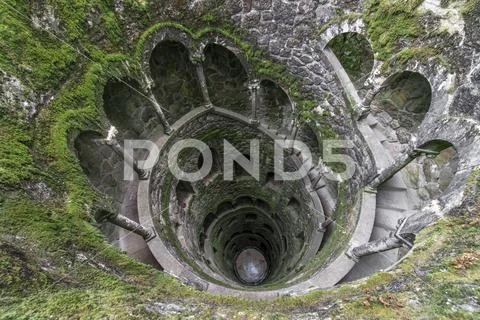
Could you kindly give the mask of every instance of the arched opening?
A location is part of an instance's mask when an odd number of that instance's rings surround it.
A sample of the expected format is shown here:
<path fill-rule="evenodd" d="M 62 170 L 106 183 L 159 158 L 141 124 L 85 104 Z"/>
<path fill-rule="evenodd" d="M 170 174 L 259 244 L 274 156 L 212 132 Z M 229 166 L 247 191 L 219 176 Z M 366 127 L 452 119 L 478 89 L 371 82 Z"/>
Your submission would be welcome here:
<path fill-rule="evenodd" d="M 177 185 L 176 188 L 177 200 L 181 203 L 186 202 L 189 197 L 195 193 L 191 183 L 187 181 L 180 180 Z"/>
<path fill-rule="evenodd" d="M 257 116 L 259 120 L 267 125 L 271 128 L 278 131 L 282 134 L 287 134 L 290 130 L 293 119 L 293 111 L 291 102 L 288 96 L 282 88 L 275 83 L 269 80 L 262 80 L 260 83 L 260 88 L 258 94 Z"/>
<path fill-rule="evenodd" d="M 377 94 L 372 104 L 372 108 L 375 113 L 385 111 L 394 120 L 398 122 L 397 131 L 397 135 L 403 134 L 414 133 L 417 129 L 423 120 L 430 107 L 432 95 L 432 91 L 429 81 L 422 75 L 416 72 L 405 71 L 396 74 L 387 79 L 382 86 L 382 90 Z M 401 136 L 399 140 L 407 140 L 407 138 L 402 139 Z"/>
<path fill-rule="evenodd" d="M 229 109 L 246 116 L 250 115 L 251 111 L 250 95 L 247 84 L 248 80 L 247 74 L 241 62 L 233 52 L 222 46 L 214 44 L 208 44 L 204 49 L 205 60 L 204 64 L 206 81 L 212 103 L 216 106 Z"/>
<path fill-rule="evenodd" d="M 137 82 L 133 80 L 127 79 L 123 81 L 113 80 L 108 81 L 105 87 L 103 97 L 105 113 L 110 122 L 119 130 L 119 134 L 124 138 L 145 138 L 151 135 L 152 132 L 161 127 L 160 121 L 149 101 L 142 94 L 142 90 Z"/>
<path fill-rule="evenodd" d="M 354 32 L 348 32 L 337 35 L 330 40 L 327 46 L 331 49 L 338 59 L 354 84 L 356 88 L 360 89 L 365 81 L 369 77 L 374 65 L 374 55 L 372 47 L 366 38 L 361 34 Z"/>
<path fill-rule="evenodd" d="M 413 177 L 412 182 L 416 188 L 420 198 L 425 203 L 439 197 L 447 190 L 458 168 L 459 158 L 453 145 L 447 141 L 443 140 L 432 140 L 421 145 L 419 148 L 423 150 L 428 150 L 433 153 L 420 156 L 413 162 L 406 167 L 409 176 Z"/>
<path fill-rule="evenodd" d="M 191 110 L 202 105 L 203 101 L 202 95 L 196 74 L 196 69 L 189 57 L 189 50 L 182 44 L 175 41 L 166 40 L 159 43 L 154 49 L 150 58 L 150 67 L 152 78 L 155 84 L 153 89 L 153 93 L 160 103 L 166 110 L 164 113 L 168 121 L 172 123 L 176 121 Z"/>
<path fill-rule="evenodd" d="M 103 142 L 104 138 L 100 133 L 92 131 L 83 131 L 73 140 L 73 146 L 81 167 L 91 184 L 101 193 L 107 195 L 119 204 L 125 189 L 125 185 L 123 179 L 123 161 L 112 149 Z M 103 234 L 111 241 L 118 241 L 119 237 L 119 230 L 113 224 L 103 221 L 100 227 Z"/>

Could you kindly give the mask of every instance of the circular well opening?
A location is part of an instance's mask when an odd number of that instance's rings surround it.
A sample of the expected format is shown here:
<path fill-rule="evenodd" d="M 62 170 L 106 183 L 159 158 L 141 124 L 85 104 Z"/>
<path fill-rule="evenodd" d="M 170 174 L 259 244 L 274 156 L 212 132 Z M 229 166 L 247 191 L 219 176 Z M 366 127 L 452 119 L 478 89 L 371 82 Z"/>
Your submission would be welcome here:
<path fill-rule="evenodd" d="M 255 248 L 246 248 L 237 255 L 235 259 L 235 272 L 239 280 L 244 283 L 248 285 L 256 285 L 262 282 L 267 277 L 269 268 L 268 263 L 264 255 L 260 251 Z"/>

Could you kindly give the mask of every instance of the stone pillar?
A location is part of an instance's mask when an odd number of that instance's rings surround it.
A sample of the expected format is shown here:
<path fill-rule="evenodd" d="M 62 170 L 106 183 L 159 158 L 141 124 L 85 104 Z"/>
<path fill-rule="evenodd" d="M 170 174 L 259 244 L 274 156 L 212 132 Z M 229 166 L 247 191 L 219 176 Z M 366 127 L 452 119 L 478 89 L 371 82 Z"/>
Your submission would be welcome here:
<path fill-rule="evenodd" d="M 325 232 L 328 226 L 333 223 L 336 222 L 331 218 L 330 217 L 328 218 L 322 223 L 321 224 L 319 230 L 321 232 Z"/>
<path fill-rule="evenodd" d="M 254 79 L 255 80 L 252 80 L 248 86 L 249 92 L 250 90 L 252 108 L 251 113 L 251 122 L 254 123 L 258 123 L 257 115 L 258 99 L 258 91 L 260 87 L 260 83 L 258 80 Z"/>
<path fill-rule="evenodd" d="M 146 180 L 149 176 L 149 172 L 145 170 L 139 168 L 136 161 L 134 160 L 132 156 L 126 153 L 125 153 L 123 148 L 115 138 L 105 139 L 105 143 L 129 165 L 137 174 L 139 179 L 142 180 Z"/>
<path fill-rule="evenodd" d="M 401 240 L 395 237 L 388 237 L 386 238 L 380 239 L 366 243 L 362 245 L 353 248 L 347 253 L 353 260 L 357 261 L 360 257 L 377 253 L 397 248 L 401 247 L 403 243 Z"/>
<path fill-rule="evenodd" d="M 386 87 L 386 85 L 384 85 L 369 90 L 365 96 L 362 102 L 357 107 L 356 105 L 357 120 L 360 120 L 367 117 L 369 114 L 371 110 L 371 104 L 376 96 L 380 91 Z"/>
<path fill-rule="evenodd" d="M 206 107 L 209 108 L 213 107 L 213 105 L 210 99 L 208 89 L 204 72 L 204 68 L 203 63 L 205 59 L 205 57 L 202 52 L 197 52 L 192 54 L 191 53 L 190 59 L 195 66 L 198 79 L 203 97 L 205 104 Z"/>
<path fill-rule="evenodd" d="M 373 188 L 377 188 L 381 184 L 390 178 L 402 169 L 417 157 L 422 154 L 433 156 L 438 155 L 438 152 L 430 150 L 422 149 L 412 149 L 404 154 L 398 159 L 389 167 L 385 168 L 369 183 L 369 187 Z"/>
<path fill-rule="evenodd" d="M 365 118 L 370 114 L 371 110 L 370 106 L 367 106 L 362 103 L 356 106 L 355 105 L 355 109 L 356 121 L 361 120 Z"/>
<path fill-rule="evenodd" d="M 141 236 L 147 241 L 148 241 L 156 236 L 154 229 L 150 228 L 146 228 L 134 221 L 124 216 L 117 213 L 113 213 L 105 210 L 99 210 L 96 214 L 95 218 L 97 222 L 109 221 L 109 222 L 114 224 L 122 228 L 132 232 Z"/>
<path fill-rule="evenodd" d="M 292 131 L 291 134 L 291 138 L 292 140 L 296 140 L 296 139 L 298 135 L 299 130 L 299 126 L 297 125 L 296 120 L 293 125 Z"/>
<path fill-rule="evenodd" d="M 164 128 L 164 130 L 165 134 L 170 135 L 173 131 L 164 114 L 161 106 L 154 95 L 152 90 L 150 86 L 149 85 L 147 89 L 148 97 L 149 99 L 152 104 L 153 105 L 156 112 L 159 117 L 161 123 Z"/>
<path fill-rule="evenodd" d="M 173 131 L 164 114 L 161 106 L 158 102 L 152 91 L 153 83 L 154 83 L 152 79 L 151 79 L 149 75 L 142 71 L 141 76 L 142 74 L 143 80 L 142 86 L 146 93 L 147 97 L 150 102 L 153 106 L 157 114 L 164 129 L 165 134 L 171 134 L 172 132 Z"/>
<path fill-rule="evenodd" d="M 371 104 L 378 93 L 382 90 L 387 87 L 387 85 L 384 85 L 380 86 L 370 89 L 365 96 L 361 104 L 367 107 L 370 107 Z"/>

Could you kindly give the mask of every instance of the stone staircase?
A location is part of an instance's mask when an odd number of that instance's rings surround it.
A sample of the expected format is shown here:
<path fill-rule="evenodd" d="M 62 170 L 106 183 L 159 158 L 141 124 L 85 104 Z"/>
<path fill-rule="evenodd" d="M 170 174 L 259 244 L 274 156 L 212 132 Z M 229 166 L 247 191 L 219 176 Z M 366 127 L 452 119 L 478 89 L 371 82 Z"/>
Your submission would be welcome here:
<path fill-rule="evenodd" d="M 393 234 L 397 228 L 398 220 L 415 213 L 419 202 L 415 192 L 405 185 L 404 172 L 402 170 L 377 188 L 375 218 L 374 226 L 369 241 L 380 239 Z M 395 156 L 401 154 L 402 147 L 396 136 L 387 130 L 371 113 L 367 118 L 358 121 L 358 127 L 374 156 L 378 172 L 390 166 L 395 161 Z M 394 249 L 378 253 L 363 257 L 345 277 L 342 281 L 349 281 L 359 279 L 390 266 L 399 259 L 399 249 Z M 347 95 L 357 106 L 361 105 L 362 101 L 348 75 L 334 53 L 327 46 L 323 51 L 327 59 L 330 63 Z"/>
<path fill-rule="evenodd" d="M 371 236 L 370 241 L 376 240 L 391 236 L 394 234 L 399 224 L 399 220 L 415 213 L 419 204 L 419 200 L 416 196 L 416 193 L 407 186 L 404 179 L 406 179 L 404 171 L 400 171 L 377 188 L 376 209 L 374 226 Z M 391 164 L 394 160 L 395 154 L 399 154 L 397 150 L 401 150 L 401 144 L 397 141 L 392 139 L 388 139 L 385 133 L 386 129 L 370 114 L 366 119 L 361 121 L 364 125 L 362 132 L 370 146 L 374 146 L 371 151 L 376 152 L 375 157 L 377 161 L 377 170 L 381 170 Z M 396 262 L 403 254 L 401 249 L 394 249 L 387 251 L 378 253 L 362 257 L 359 262 L 342 281 L 350 281 L 365 277 L 376 271 L 386 269 Z"/>

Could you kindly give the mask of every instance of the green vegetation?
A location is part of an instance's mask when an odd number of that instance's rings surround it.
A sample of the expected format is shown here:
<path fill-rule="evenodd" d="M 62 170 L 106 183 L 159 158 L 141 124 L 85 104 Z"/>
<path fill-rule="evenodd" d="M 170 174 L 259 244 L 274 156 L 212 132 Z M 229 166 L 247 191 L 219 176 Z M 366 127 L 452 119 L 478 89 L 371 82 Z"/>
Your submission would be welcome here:
<path fill-rule="evenodd" d="M 328 46 L 330 47 L 335 54 L 349 76 L 351 80 L 357 83 L 361 83 L 370 73 L 373 67 L 374 61 L 373 52 L 369 43 L 362 35 L 355 33 L 344 33 L 337 36 L 329 42 Z"/>
<path fill-rule="evenodd" d="M 57 11 L 59 17 L 63 23 L 63 27 L 67 30 L 67 39 L 70 43 L 83 42 L 88 41 L 90 33 L 105 34 L 108 41 L 114 45 L 120 45 L 124 36 L 123 31 L 114 13 L 114 1 L 110 0 L 96 0 L 92 1 L 86 0 L 71 1 L 65 0 L 57 0 L 53 3 Z M 84 32 L 89 29 L 90 32 Z"/>
<path fill-rule="evenodd" d="M 479 12 L 480 10 L 480 0 L 468 0 L 464 5 L 461 12 L 464 17 L 467 17 L 472 15 L 476 12 Z"/>
<path fill-rule="evenodd" d="M 20 3 L 13 4 L 7 3 L 0 3 L 0 69 L 15 75 L 21 79 L 25 85 L 40 91 L 45 91 L 51 89 L 55 89 L 66 77 L 73 68 L 77 59 L 74 50 L 67 45 L 53 40 L 44 34 L 32 28 L 26 16 L 20 14 L 29 11 L 27 5 Z M 14 9 L 22 12 L 18 14 Z"/>
<path fill-rule="evenodd" d="M 11 187 L 17 185 L 23 180 L 27 180 L 31 178 L 34 170 L 34 162 L 28 146 L 32 143 L 32 138 L 31 134 L 27 128 L 10 120 L 6 115 L 7 111 L 0 107 L 0 153 L 2 156 L 0 159 L 0 181 L 6 186 Z M 2 189 L 0 184 L 0 190 Z"/>
<path fill-rule="evenodd" d="M 329 308 L 330 315 L 348 319 L 368 318 L 374 313 L 378 319 L 430 317 L 474 319 L 460 307 L 468 304 L 471 298 L 479 295 L 479 287 L 471 284 L 480 282 L 480 221 L 477 214 L 444 220 L 418 234 L 413 254 L 408 257 L 397 271 L 392 273 L 379 273 L 356 285 L 346 285 L 332 290 L 315 292 L 296 298 L 284 297 L 275 301 L 254 301 L 216 296 L 197 292 L 153 269 L 130 259 L 105 243 L 93 227 L 79 218 L 70 218 L 63 209 L 35 203 L 23 197 L 14 197 L 0 202 L 0 267 L 1 282 L 0 287 L 0 319 L 46 319 L 54 315 L 60 319 L 68 319 L 73 317 L 100 318 L 114 314 L 119 319 L 126 319 L 132 316 L 140 318 L 158 318 L 162 316 L 146 309 L 155 302 L 181 304 L 187 307 L 182 316 L 196 315 L 200 318 L 210 319 L 215 312 L 225 314 L 229 319 L 243 314 L 242 318 L 253 319 L 261 314 L 268 319 L 289 319 L 293 313 L 304 312 L 318 308 Z M 188 306 L 195 306 L 196 310 L 189 310 Z M 16 237 L 7 236 L 13 232 Z"/>
<path fill-rule="evenodd" d="M 425 32 L 416 10 L 423 0 L 403 0 L 399 1 L 381 0 L 370 0 L 365 2 L 365 9 L 364 20 L 367 26 L 367 31 L 369 39 L 371 39 L 376 58 L 380 60 L 387 60 L 395 52 L 398 47 L 400 39 L 412 39 L 418 37 Z"/>
<path fill-rule="evenodd" d="M 441 49 L 437 48 L 423 47 L 418 47 L 416 48 L 407 48 L 399 52 L 394 55 L 382 65 L 382 72 L 386 72 L 393 68 L 398 69 L 403 67 L 411 61 L 422 62 L 426 62 L 431 59 L 435 59 L 440 64 L 448 68 L 448 64 L 446 63 L 444 58 L 441 54 Z"/>

